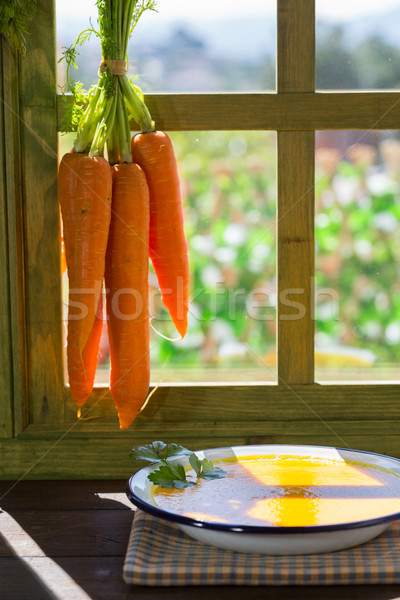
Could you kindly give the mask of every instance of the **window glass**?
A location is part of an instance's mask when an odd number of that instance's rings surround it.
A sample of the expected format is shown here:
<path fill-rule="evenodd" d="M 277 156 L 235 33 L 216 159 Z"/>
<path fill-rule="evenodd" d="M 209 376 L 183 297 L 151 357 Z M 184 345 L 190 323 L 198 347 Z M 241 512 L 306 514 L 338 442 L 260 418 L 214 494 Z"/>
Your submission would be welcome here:
<path fill-rule="evenodd" d="M 246 91 L 275 89 L 276 31 L 276 0 L 248 0 L 244 9 L 242 4 L 224 0 L 204 0 L 200 2 L 193 0 L 157 0 L 157 12 L 146 11 L 142 16 L 129 44 L 128 55 L 130 60 L 129 74 L 138 76 L 138 84 L 145 92 Z M 57 0 L 57 29 L 58 53 L 60 58 L 63 47 L 69 46 L 80 32 L 88 27 L 90 18 L 96 29 L 97 23 L 97 12 L 94 0 Z M 72 77 L 88 86 L 96 82 L 98 66 L 101 58 L 99 41 L 94 37 L 81 50 L 78 71 L 74 71 Z M 59 65 L 58 76 L 60 85 L 65 82 L 65 65 L 62 61 Z"/>
<path fill-rule="evenodd" d="M 275 349 L 276 327 L 276 255 L 275 246 L 276 204 L 276 137 L 273 132 L 183 132 L 171 134 L 180 170 L 186 231 L 191 269 L 191 298 L 188 333 L 182 342 L 171 342 L 152 331 L 151 340 L 152 381 L 276 381 Z M 150 270 L 150 307 L 154 328 L 166 337 L 173 338 L 177 335 L 166 312 L 162 307 L 155 274 Z M 106 327 L 104 327 L 97 382 L 107 382 L 109 369 Z M 68 296 L 68 281 L 66 273 L 63 280 L 64 318 L 66 327 Z M 71 147 L 72 135 L 60 136 L 60 156 Z"/>
<path fill-rule="evenodd" d="M 346 0 L 316 0 L 316 89 L 350 90 L 395 89 L 400 86 L 400 38 L 398 34 L 400 26 L 400 6 L 398 0 L 354 0 L 350 2 Z"/>
<path fill-rule="evenodd" d="M 399 132 L 377 131 L 325 131 L 317 134 L 316 145 L 316 373 L 319 380 L 399 380 L 398 364 L 400 359 L 400 140 Z"/>

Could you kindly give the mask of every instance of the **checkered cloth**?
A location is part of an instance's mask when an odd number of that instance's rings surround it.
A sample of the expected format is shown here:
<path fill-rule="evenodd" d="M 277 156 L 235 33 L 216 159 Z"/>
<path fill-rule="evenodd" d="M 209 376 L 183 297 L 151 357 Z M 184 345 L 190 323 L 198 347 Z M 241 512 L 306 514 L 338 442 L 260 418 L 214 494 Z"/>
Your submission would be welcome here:
<path fill-rule="evenodd" d="M 183 533 L 176 525 L 159 519 L 137 510 L 133 523 L 123 571 L 124 579 L 127 584 L 159 586 L 194 585 L 324 585 L 347 584 L 391 584 L 400 583 L 400 520 L 393 523 L 390 528 L 373 540 L 360 546 L 343 551 L 321 554 L 289 556 L 272 556 L 257 554 L 248 554 L 218 549 L 195 540 Z"/>

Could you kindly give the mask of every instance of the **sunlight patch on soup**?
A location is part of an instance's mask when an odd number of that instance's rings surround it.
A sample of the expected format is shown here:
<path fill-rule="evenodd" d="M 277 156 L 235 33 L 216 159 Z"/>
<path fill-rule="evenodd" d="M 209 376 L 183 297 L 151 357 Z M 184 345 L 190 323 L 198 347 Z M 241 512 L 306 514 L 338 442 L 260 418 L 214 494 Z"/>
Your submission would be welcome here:
<path fill-rule="evenodd" d="M 223 468 L 227 474 L 225 478 L 210 481 L 200 480 L 198 485 L 180 490 L 156 486 L 152 488 L 153 501 L 158 507 L 173 513 L 201 520 L 240 525 L 301 526 L 339 524 L 376 518 L 389 514 L 400 512 L 400 477 L 392 472 L 368 464 L 334 459 L 321 459 L 299 456 L 258 456 L 235 458 L 213 461 L 215 466 Z M 189 477 L 193 474 L 188 470 Z"/>

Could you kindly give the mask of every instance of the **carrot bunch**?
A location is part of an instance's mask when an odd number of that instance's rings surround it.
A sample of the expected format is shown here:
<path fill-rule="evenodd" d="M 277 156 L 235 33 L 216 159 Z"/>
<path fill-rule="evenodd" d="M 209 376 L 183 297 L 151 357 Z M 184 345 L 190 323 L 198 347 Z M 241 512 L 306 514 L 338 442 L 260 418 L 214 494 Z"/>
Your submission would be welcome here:
<path fill-rule="evenodd" d="M 140 90 L 126 77 L 127 42 L 141 14 L 147 9 L 154 9 L 154 0 L 98 0 L 100 32 L 103 59 L 99 70 L 99 81 L 90 94 L 87 106 L 80 115 L 73 151 L 62 158 L 59 169 L 58 186 L 63 223 L 63 232 L 69 280 L 69 302 L 67 352 L 69 381 L 72 398 L 80 409 L 93 389 L 102 324 L 104 280 L 110 355 L 110 388 L 117 410 L 121 429 L 128 428 L 146 399 L 149 390 L 150 372 L 148 285 L 148 268 L 150 256 L 158 279 L 163 301 L 181 337 L 186 334 L 189 290 L 188 252 L 184 232 L 178 171 L 171 141 L 165 133 L 156 130 Z M 129 117 L 140 125 L 141 132 L 131 139 Z M 79 36 L 73 46 L 75 51 L 80 42 Z M 69 60 L 74 61 L 73 52 L 69 49 Z"/>

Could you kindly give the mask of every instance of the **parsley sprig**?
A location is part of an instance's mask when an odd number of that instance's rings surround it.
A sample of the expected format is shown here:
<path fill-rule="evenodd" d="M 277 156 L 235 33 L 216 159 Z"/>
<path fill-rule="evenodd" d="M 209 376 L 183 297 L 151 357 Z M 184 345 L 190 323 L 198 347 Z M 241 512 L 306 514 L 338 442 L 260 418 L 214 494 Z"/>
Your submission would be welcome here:
<path fill-rule="evenodd" d="M 167 443 L 160 441 L 156 441 L 149 444 L 132 450 L 131 457 L 136 460 L 144 460 L 151 463 L 158 462 L 162 463 L 160 467 L 148 475 L 149 480 L 160 487 L 182 489 L 189 486 L 195 486 L 199 482 L 186 479 L 186 471 L 183 463 L 176 460 L 172 462 L 168 460 L 173 457 L 180 456 L 188 456 L 189 462 L 197 477 L 209 480 L 221 478 L 225 476 L 226 472 L 219 468 L 215 467 L 211 461 L 205 458 L 200 460 L 195 453 L 182 446 L 172 443 Z"/>

